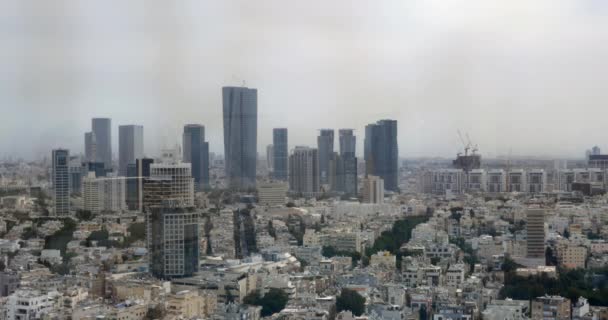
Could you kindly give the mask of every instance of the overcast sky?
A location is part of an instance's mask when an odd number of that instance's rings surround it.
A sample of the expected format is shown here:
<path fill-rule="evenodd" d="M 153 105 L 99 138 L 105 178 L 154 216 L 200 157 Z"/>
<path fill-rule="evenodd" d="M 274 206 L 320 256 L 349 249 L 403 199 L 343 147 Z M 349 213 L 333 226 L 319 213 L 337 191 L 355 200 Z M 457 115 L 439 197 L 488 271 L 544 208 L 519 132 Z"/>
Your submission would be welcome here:
<path fill-rule="evenodd" d="M 317 128 L 355 128 L 361 154 L 365 124 L 384 118 L 398 119 L 400 155 L 407 157 L 430 156 L 452 157 L 462 148 L 456 130 L 467 131 L 484 156 L 515 155 L 582 157 L 585 150 L 596 144 L 608 151 L 608 1 L 601 0 L 400 0 L 390 1 L 316 0 L 312 1 L 264 0 L 171 1 L 131 0 L 70 1 L 0 0 L 0 159 L 10 155 L 32 159 L 50 155 L 51 148 L 66 147 L 74 153 L 83 152 L 83 132 L 90 130 L 91 117 L 112 117 L 114 155 L 117 151 L 118 124 L 144 124 L 145 154 L 155 157 L 161 147 L 181 142 L 182 125 L 189 123 L 205 124 L 212 152 L 223 153 L 221 86 L 245 84 L 258 89 L 258 149 L 262 154 L 272 139 L 272 127 L 288 127 L 290 149 L 297 145 L 316 145 Z"/>

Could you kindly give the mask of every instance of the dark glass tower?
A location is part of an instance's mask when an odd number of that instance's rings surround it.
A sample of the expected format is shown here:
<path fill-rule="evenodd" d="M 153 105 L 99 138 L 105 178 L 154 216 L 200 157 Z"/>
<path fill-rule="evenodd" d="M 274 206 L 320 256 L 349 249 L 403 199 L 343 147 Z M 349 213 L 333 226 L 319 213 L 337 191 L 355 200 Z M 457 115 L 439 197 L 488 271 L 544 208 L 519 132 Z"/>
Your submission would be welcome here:
<path fill-rule="evenodd" d="M 366 175 L 372 175 L 381 177 L 384 181 L 385 190 L 394 191 L 398 191 L 398 154 L 397 131 L 397 120 L 381 120 L 373 124 L 366 125 L 364 148 L 364 157 L 366 164 Z"/>
<path fill-rule="evenodd" d="M 143 157 L 143 126 L 139 125 L 121 125 L 119 128 L 119 175 L 123 176 L 127 176 L 127 169 L 129 164 L 135 164 L 135 160 Z"/>
<path fill-rule="evenodd" d="M 273 175 L 274 179 L 278 180 L 287 181 L 288 179 L 288 132 L 287 128 L 273 128 L 273 162 L 274 168 Z"/>
<path fill-rule="evenodd" d="M 209 188 L 209 146 L 208 142 L 205 142 L 205 127 L 198 124 L 191 124 L 184 126 L 183 139 L 183 162 L 192 164 L 192 174 L 195 183 L 195 187 L 198 191 Z"/>
<path fill-rule="evenodd" d="M 318 146 L 319 165 L 320 183 L 325 184 L 329 183 L 329 166 L 332 155 L 334 151 L 334 129 L 321 129 L 317 140 Z"/>
<path fill-rule="evenodd" d="M 95 144 L 96 158 L 95 162 L 103 162 L 106 169 L 112 169 L 112 158 L 111 135 L 111 119 L 107 118 L 92 118 L 92 131 L 94 135 L 95 139 Z"/>
<path fill-rule="evenodd" d="M 179 207 L 176 202 L 170 201 L 163 201 L 162 205 L 151 207 L 151 211 L 147 216 L 148 246 L 151 273 L 155 276 L 162 279 L 167 279 L 191 276 L 198 271 L 200 234 L 199 233 L 200 213 L 193 208 Z"/>
<path fill-rule="evenodd" d="M 223 103 L 224 152 L 225 156 L 225 168 L 228 185 L 229 188 L 240 190 L 255 188 L 256 182 L 257 146 L 257 89 L 242 87 L 222 87 Z"/>
<path fill-rule="evenodd" d="M 65 149 L 56 149 L 52 151 L 52 178 L 54 201 L 55 216 L 65 216 L 69 215 L 70 209 L 70 185 L 69 162 L 69 150 Z"/>
<path fill-rule="evenodd" d="M 350 129 L 339 129 L 340 159 L 342 163 L 342 181 L 343 190 L 339 190 L 350 196 L 356 196 L 358 191 L 358 177 L 356 151 L 356 137 L 354 134 L 354 130 Z"/>

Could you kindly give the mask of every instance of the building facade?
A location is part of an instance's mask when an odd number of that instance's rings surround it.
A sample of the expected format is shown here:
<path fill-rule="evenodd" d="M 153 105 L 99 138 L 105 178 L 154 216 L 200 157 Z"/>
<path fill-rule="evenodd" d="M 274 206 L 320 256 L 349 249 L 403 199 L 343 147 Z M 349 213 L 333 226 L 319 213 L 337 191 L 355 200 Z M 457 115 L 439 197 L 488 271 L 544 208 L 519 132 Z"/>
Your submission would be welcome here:
<path fill-rule="evenodd" d="M 92 131 L 95 137 L 96 147 L 96 162 L 103 162 L 106 169 L 112 168 L 112 157 L 111 134 L 111 119 L 107 118 L 92 118 Z"/>
<path fill-rule="evenodd" d="M 288 180 L 288 157 L 289 159 L 288 150 L 288 128 L 273 128 L 273 177 L 275 180 L 286 181 Z"/>
<path fill-rule="evenodd" d="M 143 126 L 139 125 L 121 125 L 119 128 L 119 176 L 127 176 L 127 168 L 129 164 L 134 164 L 136 159 L 142 158 L 144 154 Z"/>
<path fill-rule="evenodd" d="M 289 161 L 290 174 L 289 178 L 290 192 L 301 195 L 305 197 L 312 197 L 318 194 L 320 190 L 319 169 L 319 159 L 317 149 L 299 146 L 294 149 Z"/>
<path fill-rule="evenodd" d="M 334 129 L 321 129 L 318 137 L 317 138 L 318 155 L 319 159 L 319 164 L 320 184 L 329 184 L 329 168 L 330 160 L 334 151 Z"/>
<path fill-rule="evenodd" d="M 172 201 L 165 201 L 159 206 L 152 206 L 150 212 L 147 216 L 148 249 L 150 262 L 150 269 L 153 275 L 162 279 L 191 276 L 198 270 L 200 234 L 199 235 L 200 223 L 200 213 L 196 211 L 193 207 L 182 207 L 179 203 Z"/>
<path fill-rule="evenodd" d="M 366 203 L 382 204 L 384 200 L 384 187 L 385 183 L 384 183 L 382 178 L 375 176 L 368 176 L 362 180 L 363 189 L 362 187 L 363 198 L 363 202 Z"/>
<path fill-rule="evenodd" d="M 184 126 L 183 139 L 183 162 L 191 164 L 192 174 L 194 181 L 196 190 L 203 190 L 209 188 L 209 143 L 205 141 L 205 127 L 198 124 L 191 124 Z"/>
<path fill-rule="evenodd" d="M 251 188 L 255 188 L 256 180 L 257 148 L 257 89 L 242 87 L 223 87 L 223 117 L 224 139 L 225 170 L 228 187 L 232 189 L 242 190 Z"/>
<path fill-rule="evenodd" d="M 67 216 L 70 212 L 70 185 L 69 162 L 69 150 L 65 149 L 57 149 L 52 151 L 52 175 L 53 193 L 55 216 Z"/>
<path fill-rule="evenodd" d="M 364 152 L 364 156 L 366 164 L 366 174 L 378 176 L 384 179 L 385 189 L 394 192 L 398 191 L 398 154 L 397 131 L 397 120 L 381 120 L 376 123 L 367 125 L 365 130 Z"/>

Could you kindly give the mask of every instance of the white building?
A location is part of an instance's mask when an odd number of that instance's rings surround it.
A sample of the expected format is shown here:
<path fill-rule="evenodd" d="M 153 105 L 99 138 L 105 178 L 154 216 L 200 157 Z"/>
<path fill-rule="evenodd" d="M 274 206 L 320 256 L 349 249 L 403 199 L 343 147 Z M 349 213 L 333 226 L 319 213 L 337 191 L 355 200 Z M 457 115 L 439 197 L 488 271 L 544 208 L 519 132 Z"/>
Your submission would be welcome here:
<path fill-rule="evenodd" d="M 177 157 L 169 155 L 168 151 L 164 153 L 163 162 L 159 163 L 154 163 L 150 165 L 150 180 L 164 181 L 166 187 L 161 188 L 162 198 L 179 201 L 182 205 L 190 207 L 194 206 L 194 179 L 191 172 L 191 164 L 179 161 Z"/>
<path fill-rule="evenodd" d="M 126 199 L 126 181 L 124 177 L 96 177 L 94 172 L 89 172 L 87 177 L 83 178 L 83 187 L 84 209 L 93 213 L 110 212 L 119 212 L 127 210 Z"/>
<path fill-rule="evenodd" d="M 382 204 L 384 201 L 384 180 L 377 176 L 372 176 L 370 175 L 363 179 L 362 184 L 363 202 L 366 203 Z"/>
<path fill-rule="evenodd" d="M 60 294 L 56 291 L 45 293 L 35 290 L 18 290 L 8 297 L 6 308 L 6 320 L 19 320 L 38 319 L 42 317 L 42 315 L 48 313 L 53 310 L 57 299 Z"/>
<path fill-rule="evenodd" d="M 258 195 L 259 199 L 258 203 L 263 206 L 283 206 L 286 201 L 285 201 L 288 190 L 288 186 L 286 183 L 276 182 L 271 182 L 269 183 L 261 183 L 257 186 L 258 190 Z"/>

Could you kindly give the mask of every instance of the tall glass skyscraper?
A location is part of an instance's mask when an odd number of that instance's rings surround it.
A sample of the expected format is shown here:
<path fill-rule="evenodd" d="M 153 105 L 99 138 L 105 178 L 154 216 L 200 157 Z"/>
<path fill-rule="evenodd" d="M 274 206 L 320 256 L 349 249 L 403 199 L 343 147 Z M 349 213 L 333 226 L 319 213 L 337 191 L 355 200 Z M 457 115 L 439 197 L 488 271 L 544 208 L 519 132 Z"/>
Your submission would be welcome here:
<path fill-rule="evenodd" d="M 199 124 L 189 124 L 184 126 L 183 139 L 183 162 L 187 163 L 191 163 L 192 173 L 194 180 L 196 190 L 198 191 L 209 188 L 209 146 L 208 142 L 205 142 L 205 127 Z"/>
<path fill-rule="evenodd" d="M 127 176 L 127 168 L 129 164 L 135 164 L 136 159 L 143 158 L 143 126 L 139 125 L 121 125 L 119 128 L 119 176 Z"/>
<path fill-rule="evenodd" d="M 321 129 L 319 135 L 317 139 L 318 147 L 319 164 L 320 180 L 320 184 L 325 184 L 329 183 L 329 166 L 330 160 L 334 151 L 334 129 Z"/>
<path fill-rule="evenodd" d="M 55 216 L 65 216 L 69 215 L 70 209 L 70 185 L 69 162 L 69 150 L 65 149 L 56 149 L 52 151 L 52 176 Z"/>
<path fill-rule="evenodd" d="M 225 156 L 225 170 L 229 188 L 240 190 L 255 188 L 256 182 L 257 146 L 257 89 L 244 87 L 222 87 L 223 103 L 224 152 Z"/>
<path fill-rule="evenodd" d="M 96 162 L 97 158 L 96 157 L 96 141 L 95 136 L 93 132 L 86 132 L 85 135 L 85 158 L 86 162 Z"/>
<path fill-rule="evenodd" d="M 381 120 L 375 123 L 367 125 L 365 129 L 364 153 L 364 157 L 366 164 L 366 175 L 372 175 L 381 177 L 384 181 L 385 190 L 394 191 L 398 191 L 398 154 L 397 131 L 397 120 Z"/>
<path fill-rule="evenodd" d="M 111 135 L 111 119 L 107 118 L 92 118 L 92 131 L 95 137 L 96 147 L 96 156 L 97 158 L 95 162 L 103 162 L 106 169 L 112 169 L 112 158 Z"/>
<path fill-rule="evenodd" d="M 288 132 L 287 128 L 273 128 L 273 165 L 274 169 L 273 174 L 274 179 L 278 180 L 287 181 L 288 179 Z"/>
<path fill-rule="evenodd" d="M 340 179 L 344 182 L 340 184 L 344 187 L 341 191 L 350 196 L 356 196 L 358 191 L 358 177 L 356 151 L 356 137 L 354 134 L 354 130 L 350 129 L 339 129 L 339 137 L 340 159 L 342 163 L 342 170 Z"/>

